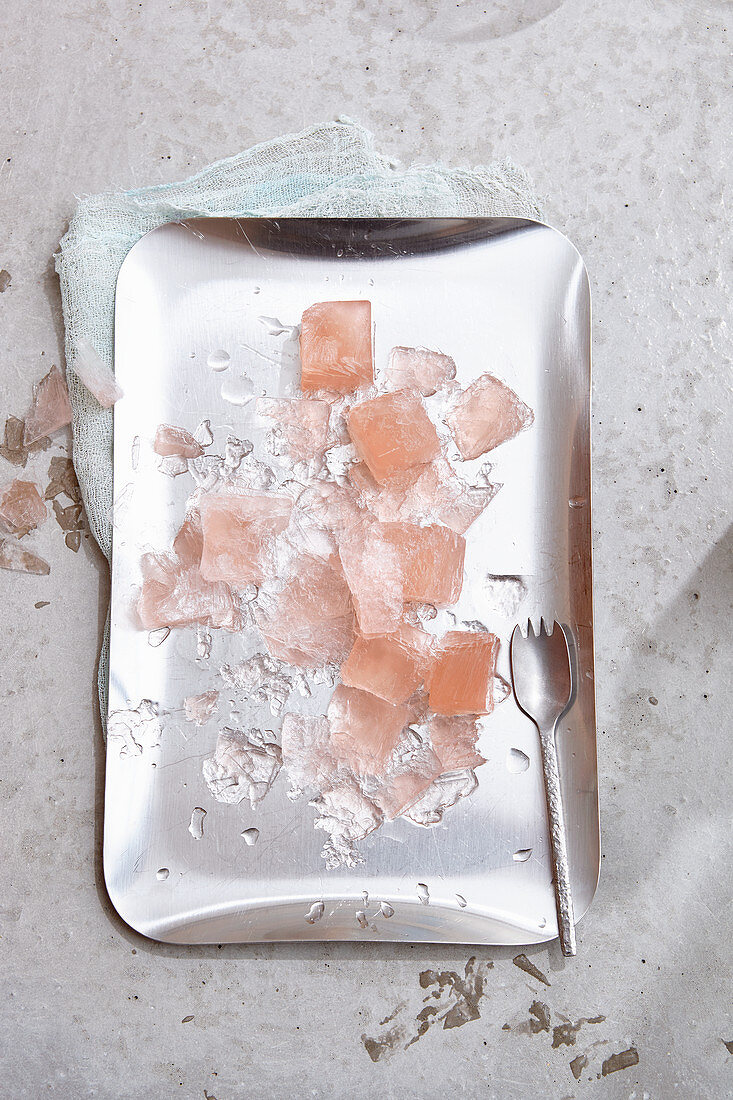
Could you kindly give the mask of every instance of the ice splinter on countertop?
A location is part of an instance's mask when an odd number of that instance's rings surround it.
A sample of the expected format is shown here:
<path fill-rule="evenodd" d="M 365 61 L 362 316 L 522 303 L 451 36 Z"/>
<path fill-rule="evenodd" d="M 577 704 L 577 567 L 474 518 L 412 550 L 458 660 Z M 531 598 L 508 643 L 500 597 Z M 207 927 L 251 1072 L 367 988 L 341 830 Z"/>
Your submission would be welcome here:
<path fill-rule="evenodd" d="M 48 575 L 51 569 L 47 562 L 18 543 L 15 538 L 0 538 L 0 569 L 39 575 Z"/>
<path fill-rule="evenodd" d="M 21 537 L 44 522 L 47 517 L 46 507 L 36 485 L 32 482 L 15 479 L 0 492 L 0 529 Z"/>
<path fill-rule="evenodd" d="M 28 447 L 42 439 L 51 435 L 62 427 L 70 423 L 72 419 L 72 411 L 65 379 L 57 367 L 53 366 L 36 387 L 31 408 L 25 420 L 24 435 L 24 445 Z"/>

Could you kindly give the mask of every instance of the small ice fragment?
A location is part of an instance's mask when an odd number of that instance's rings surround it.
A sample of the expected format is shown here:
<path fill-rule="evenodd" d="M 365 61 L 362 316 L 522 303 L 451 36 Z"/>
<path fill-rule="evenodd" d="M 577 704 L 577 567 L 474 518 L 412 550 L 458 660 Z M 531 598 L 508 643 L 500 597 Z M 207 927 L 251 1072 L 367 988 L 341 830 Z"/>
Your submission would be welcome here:
<path fill-rule="evenodd" d="M 65 534 L 64 539 L 65 545 L 74 552 L 78 552 L 81 544 L 82 533 L 79 529 L 70 531 Z"/>
<path fill-rule="evenodd" d="M 199 626 L 197 629 L 196 654 L 196 660 L 200 662 L 207 660 L 210 657 L 212 645 L 212 635 L 205 629 Z"/>
<path fill-rule="evenodd" d="M 533 849 L 529 848 L 527 849 L 521 849 L 514 852 L 513 857 L 514 862 L 526 862 L 531 857 Z"/>
<path fill-rule="evenodd" d="M 417 883 L 417 894 L 421 904 L 426 905 L 430 904 L 430 898 L 428 886 L 423 883 Z"/>
<path fill-rule="evenodd" d="M 119 743 L 119 753 L 120 757 L 141 755 L 145 749 L 155 748 L 161 741 L 162 731 L 158 705 L 149 699 L 144 699 L 134 708 L 124 709 L 110 712 L 107 723 L 107 734 L 108 744 Z"/>
<path fill-rule="evenodd" d="M 200 807 L 195 807 L 192 812 L 188 830 L 195 840 L 201 840 L 204 835 L 204 821 L 207 811 Z"/>
<path fill-rule="evenodd" d="M 239 835 L 244 839 L 246 846 L 254 846 L 259 838 L 260 832 L 258 828 L 254 827 L 250 827 L 242 831 Z"/>
<path fill-rule="evenodd" d="M 363 903 L 365 907 L 368 906 L 369 900 L 369 894 L 367 890 L 363 890 L 365 891 L 362 891 L 362 897 Z"/>
<path fill-rule="evenodd" d="M 251 442 L 247 440 L 242 441 L 235 437 L 229 436 L 225 444 L 224 465 L 225 472 L 234 472 L 238 469 L 244 457 L 248 456 L 253 451 L 253 446 Z"/>
<path fill-rule="evenodd" d="M 198 458 L 204 453 L 201 445 L 188 430 L 178 426 L 167 424 L 161 424 L 157 428 L 153 446 L 155 453 L 161 456 L 177 456 L 188 459 Z"/>
<path fill-rule="evenodd" d="M 158 869 L 156 873 L 156 878 L 160 881 L 164 881 L 168 879 L 170 872 L 168 868 L 164 867 Z"/>
<path fill-rule="evenodd" d="M 283 721 L 281 736 L 283 763 L 290 781 L 292 797 L 298 797 L 306 787 L 315 787 L 322 790 L 338 781 L 338 765 L 331 752 L 329 722 L 325 716 L 286 714 Z"/>
<path fill-rule="evenodd" d="M 171 630 L 169 626 L 166 626 L 149 631 L 147 640 L 149 645 L 154 648 L 159 647 L 169 637 Z"/>
<path fill-rule="evenodd" d="M 467 902 L 464 896 L 457 893 L 455 896 L 458 904 L 461 908 L 465 908 L 467 906 Z"/>
<path fill-rule="evenodd" d="M 341 393 L 350 393 L 362 386 L 370 386 L 373 380 L 371 306 L 368 301 L 331 302 L 317 303 L 306 309 L 302 316 L 299 342 L 301 362 L 301 387 L 304 391 L 331 390 Z"/>
<path fill-rule="evenodd" d="M 309 803 L 320 814 L 314 824 L 316 829 L 320 829 L 327 833 L 329 838 L 324 845 L 322 855 L 329 870 L 343 865 L 352 867 L 364 862 L 355 844 L 379 827 L 383 821 L 383 813 L 355 786 L 344 778 L 338 786 L 331 788 Z"/>
<path fill-rule="evenodd" d="M 174 478 L 186 473 L 189 469 L 188 460 L 181 456 L 173 455 L 161 457 L 158 466 L 159 470 L 167 476 Z"/>
<path fill-rule="evenodd" d="M 512 690 L 509 682 L 499 675 L 495 675 L 493 682 L 493 700 L 494 706 L 497 706 L 511 695 Z"/>
<path fill-rule="evenodd" d="M 358 910 L 355 915 L 357 922 L 362 929 L 368 928 L 369 922 L 366 914 L 363 910 Z"/>
<path fill-rule="evenodd" d="M 383 900 L 380 904 L 380 910 L 382 914 L 386 918 L 391 918 L 394 914 L 395 911 L 393 906 L 389 903 Z"/>
<path fill-rule="evenodd" d="M 24 421 L 13 416 L 6 418 L 4 433 L 4 443 L 0 445 L 0 455 L 15 466 L 25 467 L 30 453 L 45 449 L 51 444 L 51 440 L 44 437 L 32 444 L 24 445 Z"/>
<path fill-rule="evenodd" d="M 429 717 L 428 728 L 432 749 L 440 761 L 442 773 L 475 768 L 486 762 L 476 749 L 478 736 L 478 726 L 476 718 L 471 715 L 463 715 L 450 717 L 434 714 Z"/>
<path fill-rule="evenodd" d="M 230 804 L 238 804 L 246 797 L 253 807 L 266 796 L 280 770 L 282 759 L 281 750 L 276 744 L 265 741 L 259 730 L 246 731 L 226 728 L 219 734 L 214 755 L 203 763 L 203 775 L 211 793 L 218 801 Z"/>
<path fill-rule="evenodd" d="M 205 448 L 211 445 L 214 439 L 209 418 L 203 420 L 198 426 L 193 434 L 194 438 L 201 446 Z"/>
<path fill-rule="evenodd" d="M 569 507 L 572 509 L 576 509 L 584 507 L 587 503 L 587 499 L 582 497 L 577 497 L 569 499 Z"/>
<path fill-rule="evenodd" d="M 348 414 L 348 430 L 353 443 L 375 479 L 381 483 L 404 470 L 430 462 L 440 453 L 440 442 L 435 428 L 430 420 L 420 399 L 413 391 L 401 390 L 393 393 L 383 394 L 353 406 Z"/>
<path fill-rule="evenodd" d="M 131 466 L 133 471 L 137 470 L 139 462 L 140 444 L 140 436 L 136 435 L 133 439 L 131 446 Z"/>
<path fill-rule="evenodd" d="M 461 394 L 445 421 L 464 460 L 474 459 L 505 442 L 533 424 L 534 416 L 532 410 L 522 402 L 516 393 L 498 379 L 489 374 L 484 374 L 472 382 Z"/>
<path fill-rule="evenodd" d="M 273 453 L 277 454 L 288 453 L 293 459 L 307 461 L 324 452 L 329 442 L 329 429 L 330 407 L 327 402 L 311 398 L 279 399 L 259 398 L 257 402 L 257 411 L 260 416 L 266 417 L 276 422 L 272 435 Z"/>
<path fill-rule="evenodd" d="M 65 379 L 56 366 L 54 366 L 35 388 L 31 409 L 25 420 L 24 435 L 24 445 L 27 447 L 52 434 L 60 428 L 70 423 L 72 419 L 72 411 Z"/>
<path fill-rule="evenodd" d="M 492 610 L 509 618 L 513 618 L 527 593 L 527 587 L 521 576 L 505 576 L 488 574 L 485 579 L 483 587 L 489 599 Z"/>
<path fill-rule="evenodd" d="M 386 381 L 388 389 L 417 389 L 425 396 L 432 396 L 442 385 L 456 377 L 456 363 L 451 357 L 442 353 L 422 348 L 394 347 L 390 353 L 386 377 Z"/>
<path fill-rule="evenodd" d="M 511 773 L 518 774 L 525 771 L 529 768 L 530 762 L 529 756 L 519 749 L 513 747 L 508 750 L 506 760 L 506 764 L 507 768 Z"/>
<path fill-rule="evenodd" d="M 48 575 L 50 571 L 50 566 L 44 559 L 25 549 L 12 538 L 0 539 L 0 569 L 42 575 Z"/>
<path fill-rule="evenodd" d="M 359 460 L 353 445 L 348 443 L 331 446 L 325 453 L 326 468 L 330 478 L 339 484 L 343 484 L 350 470 Z"/>
<path fill-rule="evenodd" d="M 463 771 L 448 773 L 437 778 L 418 801 L 412 804 L 403 815 L 414 823 L 426 827 L 440 823 L 445 811 L 455 805 L 459 800 L 472 794 L 478 785 L 475 774 L 470 768 Z"/>
<path fill-rule="evenodd" d="M 221 385 L 221 397 L 229 403 L 239 407 L 245 406 L 254 396 L 254 386 L 251 380 L 247 375 L 241 373 L 228 376 Z"/>
<path fill-rule="evenodd" d="M 15 479 L 0 492 L 0 530 L 22 537 L 45 521 L 47 517 L 46 507 L 36 485 L 32 482 Z"/>
<path fill-rule="evenodd" d="M 207 358 L 207 363 L 211 370 L 215 372 L 221 372 L 227 369 L 230 363 L 230 357 L 229 353 L 222 349 L 210 353 Z"/>
<path fill-rule="evenodd" d="M 198 726 L 202 726 L 209 720 L 216 710 L 219 698 L 219 691 L 211 690 L 200 694 L 186 697 L 184 701 L 184 708 L 186 720 L 194 723 Z"/>
<path fill-rule="evenodd" d="M 298 326 L 284 324 L 275 317 L 261 316 L 258 319 L 270 336 L 277 336 L 286 333 L 291 334 L 298 331 Z"/>
<path fill-rule="evenodd" d="M 322 918 L 325 910 L 325 906 L 323 901 L 319 901 L 312 904 L 305 916 L 306 923 L 313 924 Z"/>
<path fill-rule="evenodd" d="M 77 340 L 71 364 L 73 371 L 102 407 L 111 408 L 118 400 L 124 396 L 123 391 L 117 382 L 114 373 L 103 361 L 89 340 L 82 337 Z"/>
<path fill-rule="evenodd" d="M 220 671 L 224 681 L 234 687 L 247 699 L 253 699 L 267 703 L 273 716 L 280 715 L 292 691 L 293 683 L 291 676 L 286 673 L 282 662 L 266 654 L 258 653 L 235 665 L 224 665 Z"/>

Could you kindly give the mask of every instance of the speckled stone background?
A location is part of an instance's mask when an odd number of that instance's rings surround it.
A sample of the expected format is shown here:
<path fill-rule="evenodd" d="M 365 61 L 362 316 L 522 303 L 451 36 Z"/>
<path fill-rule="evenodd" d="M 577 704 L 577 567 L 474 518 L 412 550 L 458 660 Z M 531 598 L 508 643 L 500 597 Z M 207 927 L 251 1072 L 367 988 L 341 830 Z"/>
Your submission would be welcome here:
<path fill-rule="evenodd" d="M 724 190 L 731 152 L 730 5 L 689 0 L 514 0 L 474 3 L 451 0 L 315 0 L 32 3 L 8 0 L 0 15 L 0 265 L 12 278 L 0 297 L 0 414 L 25 413 L 33 382 L 62 354 L 59 296 L 51 258 L 79 193 L 172 180 L 257 141 L 346 113 L 374 130 L 380 148 L 399 159 L 464 164 L 509 155 L 533 173 L 551 221 L 569 235 L 587 259 L 594 295 L 594 467 L 597 681 L 604 854 L 600 891 L 579 929 L 579 956 L 564 962 L 555 944 L 528 952 L 546 983 L 516 967 L 511 949 L 476 951 L 482 971 L 463 982 L 469 949 L 371 945 L 174 948 L 145 941 L 122 925 L 106 900 L 100 867 L 103 750 L 95 703 L 95 663 L 108 584 L 106 566 L 87 540 L 74 555 L 51 519 L 35 541 L 52 566 L 49 578 L 0 574 L 3 821 L 0 906 L 3 1024 L 0 1030 L 1 1094 L 10 1097 L 323 1097 L 652 1098 L 733 1096 L 733 1022 L 730 1015 L 731 918 L 730 713 L 725 697 L 731 672 L 730 389 L 730 235 Z M 460 1004 L 449 1028 L 436 1023 L 419 1037 L 423 999 L 440 984 L 427 970 L 447 972 L 440 1004 Z M 28 471 L 45 483 L 48 454 L 32 458 Z M 612 1056 L 631 1049 L 639 1061 L 622 1069 Z M 2 484 L 15 471 L 0 458 Z"/>

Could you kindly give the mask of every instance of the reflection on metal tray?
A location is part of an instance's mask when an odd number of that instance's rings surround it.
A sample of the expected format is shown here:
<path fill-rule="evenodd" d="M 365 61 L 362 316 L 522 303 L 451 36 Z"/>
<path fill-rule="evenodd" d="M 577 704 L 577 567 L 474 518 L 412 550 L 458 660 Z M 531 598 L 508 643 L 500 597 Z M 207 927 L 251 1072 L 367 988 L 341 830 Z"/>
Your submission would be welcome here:
<path fill-rule="evenodd" d="M 148 635 L 136 622 L 134 608 L 142 552 L 167 548 L 180 524 L 192 485 L 188 476 L 166 476 L 151 448 L 156 429 L 163 422 L 190 429 L 208 417 L 219 454 L 229 434 L 265 447 L 250 395 L 290 393 L 298 371 L 295 327 L 307 305 L 334 298 L 371 300 L 377 368 L 395 345 L 432 347 L 454 356 L 461 386 L 488 370 L 504 379 L 535 412 L 535 426 L 488 455 L 501 491 L 467 533 L 465 584 L 455 613 L 459 621 L 480 620 L 502 638 L 497 673 L 509 680 L 508 641 L 515 622 L 543 616 L 568 624 L 574 640 L 574 702 L 560 724 L 559 745 L 573 894 L 578 918 L 591 903 L 599 868 L 591 590 L 589 289 L 583 261 L 565 237 L 541 224 L 516 219 L 325 220 L 206 219 L 154 229 L 131 250 L 118 278 L 116 304 L 116 373 L 125 395 L 115 408 L 114 451 L 115 494 L 109 712 L 118 714 L 108 743 L 104 847 L 105 876 L 111 899 L 126 922 L 149 937 L 178 943 L 334 939 L 529 944 L 554 938 L 557 930 L 539 751 L 533 726 L 509 696 L 482 724 L 477 788 L 428 829 L 397 818 L 359 843 L 363 864 L 326 869 L 308 795 L 291 801 L 283 771 L 261 804 L 226 805 L 213 798 L 201 774 L 222 725 L 280 729 L 266 702 L 238 697 L 233 714 L 224 688 L 220 713 L 201 727 L 184 719 L 183 698 L 208 690 L 219 668 L 249 656 L 240 635 L 212 629 L 210 657 L 206 631 L 191 627 Z M 307 713 L 322 713 L 331 688 L 294 702 Z"/>

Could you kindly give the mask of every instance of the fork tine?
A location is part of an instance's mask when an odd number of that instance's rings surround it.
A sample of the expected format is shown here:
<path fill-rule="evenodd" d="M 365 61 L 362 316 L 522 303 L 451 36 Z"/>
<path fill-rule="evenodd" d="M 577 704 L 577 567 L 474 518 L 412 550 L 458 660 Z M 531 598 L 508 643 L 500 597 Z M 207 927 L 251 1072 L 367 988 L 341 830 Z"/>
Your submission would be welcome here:
<path fill-rule="evenodd" d="M 528 618 L 527 625 L 527 638 L 529 639 L 530 637 L 534 638 L 537 636 L 535 632 L 534 625 L 531 619 L 532 618 Z"/>

